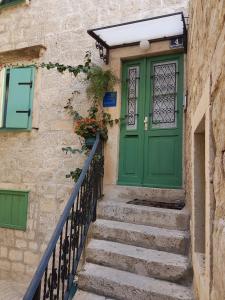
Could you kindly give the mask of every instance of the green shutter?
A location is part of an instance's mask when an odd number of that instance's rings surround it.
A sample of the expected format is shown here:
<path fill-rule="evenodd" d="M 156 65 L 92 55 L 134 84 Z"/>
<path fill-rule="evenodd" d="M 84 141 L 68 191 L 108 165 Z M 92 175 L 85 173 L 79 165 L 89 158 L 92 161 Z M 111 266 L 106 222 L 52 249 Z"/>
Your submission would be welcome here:
<path fill-rule="evenodd" d="M 2 8 L 14 5 L 25 2 L 25 0 L 2 0 L 0 4 L 0 8 Z"/>
<path fill-rule="evenodd" d="M 2 0 L 1 3 L 1 5 L 12 3 L 18 1 L 16 0 Z"/>
<path fill-rule="evenodd" d="M 0 227 L 12 228 L 15 229 L 24 230 L 26 229 L 27 217 L 28 196 L 28 192 L 20 191 L 0 190 Z"/>
<path fill-rule="evenodd" d="M 33 83 L 34 67 L 28 67 L 26 68 L 14 68 L 10 69 L 9 88 L 7 103 L 6 120 L 6 128 L 18 128 L 25 129 L 29 127 L 31 115 L 31 111 L 33 92 Z"/>

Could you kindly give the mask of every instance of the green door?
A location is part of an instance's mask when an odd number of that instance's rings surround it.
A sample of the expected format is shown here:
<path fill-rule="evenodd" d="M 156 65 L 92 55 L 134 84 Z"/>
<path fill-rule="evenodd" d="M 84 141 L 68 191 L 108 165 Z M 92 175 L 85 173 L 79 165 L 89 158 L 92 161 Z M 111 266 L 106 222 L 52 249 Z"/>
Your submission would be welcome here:
<path fill-rule="evenodd" d="M 120 142 L 119 173 L 118 184 L 132 185 L 152 187 L 179 188 L 182 186 L 182 133 L 183 89 L 183 55 L 172 55 L 157 57 L 140 59 L 123 63 L 122 86 L 122 98 Z"/>

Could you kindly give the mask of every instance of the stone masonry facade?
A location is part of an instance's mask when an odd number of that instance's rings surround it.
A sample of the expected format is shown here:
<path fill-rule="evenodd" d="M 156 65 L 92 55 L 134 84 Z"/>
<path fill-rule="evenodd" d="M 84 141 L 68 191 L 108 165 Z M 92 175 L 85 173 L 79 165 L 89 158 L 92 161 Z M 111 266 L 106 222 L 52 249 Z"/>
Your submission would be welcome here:
<path fill-rule="evenodd" d="M 69 146 L 79 147 L 80 141 L 74 134 L 72 121 L 63 108 L 74 89 L 84 89 L 83 85 L 79 83 L 77 88 L 74 83 L 74 78 L 67 74 L 61 75 L 53 71 L 38 70 L 36 74 L 33 119 L 33 128 L 31 132 L 0 132 L 0 188 L 4 189 L 29 190 L 29 201 L 27 231 L 20 231 L 0 228 L 0 279 L 10 278 L 23 281 L 33 273 L 50 237 L 60 213 L 70 194 L 73 183 L 64 177 L 70 170 L 82 164 L 83 158 L 79 155 L 70 156 L 62 152 L 62 147 Z M 142 0 L 106 1 L 98 0 L 90 1 L 32 0 L 29 5 L 25 4 L 19 4 L 14 7 L 7 8 L 0 10 L 0 54 L 7 51 L 7 58 L 3 63 L 14 64 L 37 62 L 57 62 L 76 65 L 82 61 L 86 51 L 90 49 L 93 53 L 93 60 L 97 63 L 102 63 L 99 59 L 94 42 L 86 33 L 87 29 L 102 26 L 185 10 L 187 4 L 187 0 Z M 20 49 L 32 47 L 40 44 L 44 47 L 39 58 L 21 54 Z M 76 108 L 82 112 L 86 111 L 87 101 L 85 97 L 79 97 L 76 102 Z M 220 235 L 219 227 L 215 234 Z"/>
<path fill-rule="evenodd" d="M 208 111 L 208 120 L 205 124 L 205 134 L 209 126 L 209 133 L 211 141 L 209 146 L 209 150 L 212 154 L 211 159 L 206 163 L 205 167 L 209 175 L 206 179 L 206 190 L 205 199 L 210 199 L 205 208 L 206 217 L 205 222 L 206 234 L 205 239 L 205 246 L 207 250 L 205 254 L 206 265 L 204 270 L 205 274 L 199 275 L 199 268 L 195 268 L 194 261 L 194 282 L 196 290 L 196 299 L 202 299 L 222 300 L 225 296 L 225 259 L 225 180 L 225 101 L 224 97 L 225 91 L 225 45 L 224 41 L 225 33 L 225 2 L 217 0 L 210 0 L 206 1 L 196 0 L 191 2 L 189 14 L 190 18 L 188 57 L 187 72 L 188 76 L 187 80 L 188 88 L 188 107 L 186 115 L 186 172 L 187 184 L 186 188 L 188 201 L 190 205 L 199 200 L 193 198 L 193 159 L 190 159 L 194 147 L 193 143 L 192 132 L 194 124 L 193 120 L 196 114 L 201 114 L 203 110 Z M 193 206 L 192 208 L 192 223 L 194 218 Z M 211 195 L 208 194 L 207 187 L 211 190 Z M 193 237 L 192 231 L 192 243 L 197 237 Z M 203 293 L 208 290 L 208 294 Z"/>

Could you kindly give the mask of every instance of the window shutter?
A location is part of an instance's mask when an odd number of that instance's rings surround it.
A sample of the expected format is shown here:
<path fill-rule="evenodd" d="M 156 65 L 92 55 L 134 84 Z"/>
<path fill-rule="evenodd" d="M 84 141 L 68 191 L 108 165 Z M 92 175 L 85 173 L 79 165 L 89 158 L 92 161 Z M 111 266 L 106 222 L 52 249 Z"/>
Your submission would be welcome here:
<path fill-rule="evenodd" d="M 29 127 L 29 122 L 31 114 L 31 110 L 33 85 L 33 74 L 34 70 L 32 66 L 27 68 L 16 68 L 10 69 L 9 88 L 7 103 L 6 124 L 6 128 L 18 128 L 25 129 Z"/>
<path fill-rule="evenodd" d="M 27 218 L 28 196 L 28 192 L 22 191 L 21 191 L 0 190 L 0 227 L 11 228 L 15 229 L 24 230 L 26 229 Z"/>
<path fill-rule="evenodd" d="M 25 0 L 0 0 L 0 6 L 4 6 L 16 4 L 21 2 L 25 2 Z"/>
<path fill-rule="evenodd" d="M 14 0 L 0 0 L 0 4 L 6 4 L 11 3 L 16 1 Z"/>

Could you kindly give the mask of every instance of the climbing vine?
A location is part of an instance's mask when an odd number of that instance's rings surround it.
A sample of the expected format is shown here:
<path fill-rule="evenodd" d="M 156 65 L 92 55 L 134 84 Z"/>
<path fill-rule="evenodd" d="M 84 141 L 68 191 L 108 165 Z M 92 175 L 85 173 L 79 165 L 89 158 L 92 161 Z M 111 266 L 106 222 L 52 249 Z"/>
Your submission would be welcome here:
<path fill-rule="evenodd" d="M 104 70 L 99 66 L 92 63 L 91 57 L 91 53 L 87 51 L 84 58 L 84 63 L 76 66 L 62 64 L 57 62 L 55 63 L 51 62 L 45 63 L 43 62 L 39 64 L 35 63 L 33 64 L 36 68 L 40 68 L 50 70 L 55 70 L 62 74 L 66 72 L 72 74 L 75 78 L 80 74 L 84 74 L 84 81 L 86 84 L 86 92 L 91 104 L 87 112 L 87 116 L 83 117 L 79 113 L 75 108 L 74 95 L 79 93 L 78 91 L 74 91 L 64 107 L 68 114 L 72 117 L 74 124 L 74 130 L 76 134 L 82 138 L 81 149 L 74 149 L 70 147 L 61 148 L 66 153 L 83 153 L 87 155 L 90 151 L 90 147 L 88 147 L 85 141 L 90 138 L 94 139 L 97 133 L 99 133 L 102 139 L 106 141 L 108 138 L 108 127 L 112 127 L 114 124 L 119 122 L 119 119 L 113 120 L 110 114 L 104 111 L 102 104 L 103 98 L 106 92 L 113 91 L 114 86 L 118 80 L 110 70 Z M 81 168 L 77 168 L 66 175 L 67 178 L 71 178 L 76 182 L 81 172 Z M 1 66 L 1 68 L 14 67 L 25 67 L 25 65 L 7 65 Z"/>

